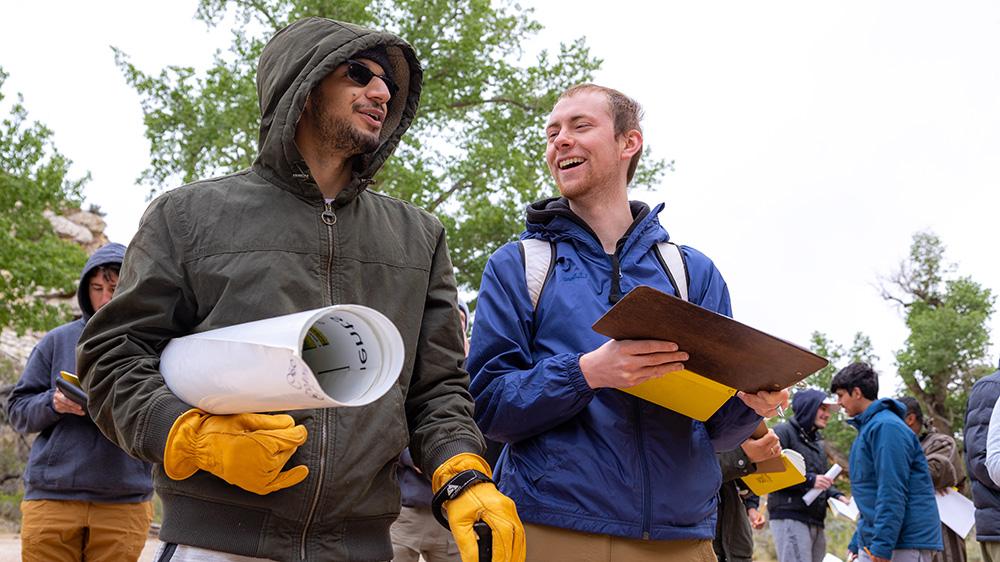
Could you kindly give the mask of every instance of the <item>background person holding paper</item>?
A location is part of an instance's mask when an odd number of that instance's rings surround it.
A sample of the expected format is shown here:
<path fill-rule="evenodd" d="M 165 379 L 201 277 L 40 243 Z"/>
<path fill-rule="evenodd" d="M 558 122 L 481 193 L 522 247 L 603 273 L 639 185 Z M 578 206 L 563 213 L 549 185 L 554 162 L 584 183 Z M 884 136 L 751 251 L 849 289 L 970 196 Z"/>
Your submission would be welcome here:
<path fill-rule="evenodd" d="M 79 347 L 81 378 L 91 397 L 91 413 L 104 432 L 131 454 L 156 464 L 156 486 L 164 506 L 159 560 L 230 560 L 229 554 L 284 561 L 385 560 L 393 558 L 389 529 L 401 505 L 394 473 L 399 454 L 408 443 L 416 466 L 431 477 L 433 490 L 446 488 L 450 499 L 444 504 L 457 544 L 466 562 L 478 560 L 474 521 L 482 519 L 492 528 L 494 560 L 522 560 L 524 539 L 514 506 L 489 480 L 490 468 L 480 456 L 483 440 L 473 421 L 452 268 L 441 222 L 410 204 L 367 190 L 375 174 L 397 146 L 417 110 L 423 72 L 413 49 L 396 35 L 320 18 L 305 18 L 277 32 L 263 49 L 256 77 L 261 114 L 258 157 L 250 169 L 175 189 L 157 198 L 146 211 L 124 262 L 117 297 L 92 320 Z M 341 303 L 359 304 L 379 310 L 395 324 L 404 340 L 405 361 L 397 383 L 382 398 L 366 406 L 263 414 L 209 415 L 181 401 L 166 386 L 158 369 L 160 352 L 174 337 Z M 444 486 L 462 474 L 470 479 Z"/>
<path fill-rule="evenodd" d="M 77 292 L 82 317 L 48 332 L 35 348 L 10 396 L 7 414 L 13 428 L 20 433 L 39 433 L 33 443 L 24 476 L 25 495 L 20 507 L 22 515 L 21 535 L 23 560 L 44 562 L 67 560 L 133 561 L 138 559 L 144 546 L 152 516 L 152 483 L 149 464 L 130 457 L 102 434 L 81 406 L 67 398 L 54 384 L 61 371 L 77 372 L 75 349 L 81 334 L 94 313 L 106 305 L 115 291 L 125 246 L 110 242 L 90 256 L 82 272 Z"/>
<path fill-rule="evenodd" d="M 980 544 L 985 562 L 1000 562 L 1000 484 L 993 481 L 987 468 L 986 461 L 988 434 L 991 416 L 996 403 L 1000 396 L 1000 369 L 976 382 L 969 394 L 965 418 L 964 441 L 968 474 L 975 506 L 976 537 Z"/>
<path fill-rule="evenodd" d="M 929 562 L 933 552 L 942 550 L 939 517 L 928 466 L 917 438 L 904 422 L 905 406 L 891 398 L 878 399 L 878 376 L 869 364 L 858 362 L 841 369 L 832 379 L 830 391 L 836 393 L 840 405 L 851 419 L 847 421 L 859 432 L 850 450 L 850 471 L 852 494 L 861 514 L 849 547 L 850 554 L 862 561 Z"/>
<path fill-rule="evenodd" d="M 802 455 L 806 466 L 805 482 L 768 494 L 767 505 L 772 533 L 779 562 L 821 562 L 826 554 L 825 520 L 828 498 L 835 498 L 846 503 L 843 493 L 833 486 L 833 481 L 825 475 L 830 466 L 821 430 L 826 427 L 832 411 L 840 407 L 823 392 L 816 389 L 805 389 L 796 392 L 792 399 L 793 418 L 775 426 L 774 430 L 780 440 L 782 448 L 796 451 Z M 803 495 L 815 488 L 824 491 L 807 506 L 803 499 Z"/>
<path fill-rule="evenodd" d="M 905 396 L 897 399 L 906 406 L 905 423 L 918 437 L 928 465 L 933 485 L 937 494 L 943 494 L 950 488 L 955 488 L 964 483 L 964 473 L 961 456 L 954 438 L 936 431 L 925 423 L 920 404 L 914 397 Z M 944 551 L 933 555 L 934 562 L 966 562 L 965 540 L 946 525 L 942 523 L 941 528 Z"/>
<path fill-rule="evenodd" d="M 644 284 L 677 295 L 657 257 L 655 245 L 669 237 L 656 218 L 663 205 L 653 208 L 628 200 L 627 188 L 643 148 L 639 104 L 618 91 L 594 85 L 581 85 L 563 92 L 548 119 L 546 161 L 562 196 L 529 205 L 525 236 L 554 242 L 554 262 L 535 309 L 529 296 L 520 244 L 510 243 L 493 254 L 484 269 L 468 365 L 476 404 L 476 419 L 488 437 L 507 444 L 498 463 L 501 489 L 515 500 L 526 525 L 529 561 L 577 560 L 711 560 L 721 474 L 715 452 L 734 449 L 749 437 L 764 415 L 774 415 L 788 391 L 735 396 L 703 423 L 617 390 L 682 369 L 689 352 L 668 341 L 613 341 L 593 331 L 591 325 L 629 290 Z M 690 301 L 721 314 L 731 314 L 728 289 L 720 273 L 705 255 L 685 245 Z"/>

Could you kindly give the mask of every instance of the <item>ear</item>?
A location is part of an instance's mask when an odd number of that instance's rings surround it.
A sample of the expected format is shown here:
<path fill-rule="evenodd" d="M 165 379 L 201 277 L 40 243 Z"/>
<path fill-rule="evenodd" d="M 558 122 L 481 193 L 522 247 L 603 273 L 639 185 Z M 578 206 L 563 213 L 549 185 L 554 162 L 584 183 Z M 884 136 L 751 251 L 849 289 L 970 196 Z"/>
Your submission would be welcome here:
<path fill-rule="evenodd" d="M 643 147 L 643 137 L 641 132 L 635 129 L 633 129 L 626 132 L 621 136 L 622 148 L 620 156 L 620 159 L 624 161 L 629 161 L 636 153 L 641 151 Z"/>

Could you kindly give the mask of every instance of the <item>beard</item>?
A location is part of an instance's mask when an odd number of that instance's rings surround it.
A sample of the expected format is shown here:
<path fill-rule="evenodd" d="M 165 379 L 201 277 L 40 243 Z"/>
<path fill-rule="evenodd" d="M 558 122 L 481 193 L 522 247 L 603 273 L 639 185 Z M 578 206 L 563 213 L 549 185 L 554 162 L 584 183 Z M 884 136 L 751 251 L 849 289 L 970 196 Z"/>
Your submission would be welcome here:
<path fill-rule="evenodd" d="M 329 115 L 324 109 L 325 105 L 321 94 L 317 91 L 316 97 L 311 109 L 316 125 L 320 145 L 328 151 L 335 152 L 345 152 L 351 156 L 373 152 L 380 146 L 381 142 L 378 134 L 361 131 L 345 118 Z M 362 108 L 365 104 L 357 103 L 352 106 L 352 112 Z"/>

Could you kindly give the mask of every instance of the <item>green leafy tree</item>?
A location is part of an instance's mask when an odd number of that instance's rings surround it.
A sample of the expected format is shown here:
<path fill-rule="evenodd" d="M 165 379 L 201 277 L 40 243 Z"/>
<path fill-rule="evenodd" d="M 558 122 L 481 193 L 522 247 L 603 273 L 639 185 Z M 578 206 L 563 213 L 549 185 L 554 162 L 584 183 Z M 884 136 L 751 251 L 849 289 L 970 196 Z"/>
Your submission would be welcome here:
<path fill-rule="evenodd" d="M 909 334 L 902 349 L 896 352 L 897 369 L 907 391 L 920 402 L 925 412 L 940 432 L 956 436 L 962 431 L 968 391 L 977 379 L 993 369 L 987 361 L 989 334 L 988 324 L 995 300 L 990 290 L 968 277 L 954 277 L 956 266 L 945 261 L 945 247 L 939 237 L 929 232 L 919 232 L 914 235 L 908 258 L 882 284 L 882 294 L 885 299 L 898 304 L 902 308 Z"/>
<path fill-rule="evenodd" d="M 213 66 L 201 76 L 193 68 L 170 66 L 154 76 L 139 70 L 121 50 L 114 54 L 129 83 L 141 94 L 147 137 L 151 144 L 151 163 L 139 178 L 154 193 L 181 183 L 249 167 L 255 155 L 259 115 L 254 84 L 256 62 L 268 37 L 286 24 L 306 16 L 323 16 L 396 32 L 414 45 L 425 71 L 420 110 L 402 144 L 377 177 L 377 190 L 405 199 L 436 214 L 448 229 L 451 254 L 461 286 L 476 289 L 489 254 L 521 231 L 524 205 L 555 192 L 544 165 L 544 121 L 558 94 L 568 86 L 590 80 L 601 61 L 592 57 L 582 38 L 559 46 L 557 53 L 544 51 L 527 64 L 521 47 L 543 27 L 531 18 L 531 11 L 509 1 L 473 0 L 349 0 L 331 3 L 312 0 L 201 0 L 195 17 L 211 26 L 235 20 L 232 45 L 228 52 L 215 52 Z M 653 185 L 666 167 L 662 161 L 646 158 L 632 185 Z"/>
<path fill-rule="evenodd" d="M 816 330 L 811 336 L 810 349 L 829 360 L 829 364 L 806 379 L 803 384 L 807 387 L 816 388 L 828 393 L 833 376 L 838 370 L 852 363 L 860 361 L 873 364 L 878 360 L 869 337 L 861 332 L 856 333 L 850 346 L 846 348 L 836 343 L 823 333 Z M 857 434 L 856 430 L 844 423 L 845 418 L 842 412 L 839 416 L 834 415 L 822 433 L 827 444 L 828 456 L 843 467 L 846 476 L 849 467 L 848 454 L 853 441 Z"/>
<path fill-rule="evenodd" d="M 12 328 L 21 333 L 27 329 L 44 330 L 52 328 L 68 319 L 68 310 L 33 297 L 50 293 L 71 293 L 87 256 L 79 246 L 58 237 L 43 212 L 47 210 L 59 213 L 79 206 L 82 199 L 82 189 L 90 175 L 80 179 L 69 179 L 70 161 L 58 152 L 52 143 L 50 129 L 36 122 L 29 123 L 22 97 L 18 95 L 9 112 L 0 124 L 0 233 L 0 320 L 0 327 Z M 0 68 L 0 103 L 5 99 L 1 90 L 8 75 Z"/>

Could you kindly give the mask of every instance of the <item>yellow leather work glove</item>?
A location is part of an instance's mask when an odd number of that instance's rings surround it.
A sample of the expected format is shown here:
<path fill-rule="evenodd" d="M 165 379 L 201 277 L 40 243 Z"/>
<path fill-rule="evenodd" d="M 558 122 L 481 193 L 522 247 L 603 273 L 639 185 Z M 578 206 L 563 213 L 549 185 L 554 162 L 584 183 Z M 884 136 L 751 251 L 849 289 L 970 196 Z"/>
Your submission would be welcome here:
<path fill-rule="evenodd" d="M 526 555 L 524 530 L 513 501 L 504 495 L 491 482 L 480 482 L 469 487 L 457 497 L 443 504 L 447 514 L 449 524 L 462 558 L 463 562 L 524 562 Z M 466 470 L 477 470 L 491 477 L 492 473 L 488 464 L 483 458 L 471 453 L 463 453 L 446 460 L 433 474 L 432 486 L 435 493 L 457 474 Z M 478 561 L 478 547 L 477 538 L 472 525 L 481 519 L 492 529 L 493 545 L 493 561 Z"/>
<path fill-rule="evenodd" d="M 282 468 L 298 447 L 306 441 L 307 431 L 304 426 L 296 425 L 292 417 L 286 414 L 275 415 L 257 414 L 212 415 L 198 409 L 191 409 L 180 416 L 174 423 L 169 433 L 164 452 L 164 468 L 167 476 L 175 480 L 187 479 L 199 469 L 210 472 L 227 482 L 248 491 L 263 495 L 298 484 L 308 476 L 308 468 L 303 464 L 281 473 Z"/>

